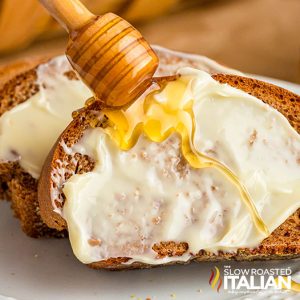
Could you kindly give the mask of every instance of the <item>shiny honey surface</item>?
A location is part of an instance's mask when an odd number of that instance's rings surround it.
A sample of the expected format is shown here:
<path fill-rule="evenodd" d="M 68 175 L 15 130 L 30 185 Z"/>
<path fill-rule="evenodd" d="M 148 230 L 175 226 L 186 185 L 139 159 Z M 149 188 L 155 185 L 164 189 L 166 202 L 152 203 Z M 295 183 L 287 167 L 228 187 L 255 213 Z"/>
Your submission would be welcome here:
<path fill-rule="evenodd" d="M 215 168 L 224 174 L 236 187 L 239 191 L 242 200 L 248 209 L 255 225 L 260 231 L 267 235 L 269 234 L 268 229 L 261 218 L 246 188 L 236 175 L 226 166 L 221 162 L 202 153 L 196 150 L 193 143 L 195 132 L 195 121 L 193 111 L 194 98 L 182 100 L 187 87 L 186 84 L 179 79 L 173 80 L 167 83 L 165 82 L 154 82 L 151 88 L 152 91 L 143 96 L 129 107 L 117 110 L 105 109 L 103 111 L 104 115 L 108 118 L 108 125 L 104 128 L 108 134 L 116 143 L 120 149 L 125 151 L 131 149 L 135 145 L 139 138 L 139 136 L 143 134 L 154 142 L 161 142 L 167 139 L 171 134 L 175 133 L 179 134 L 181 141 L 181 151 L 186 160 L 192 167 L 197 169 L 208 168 Z M 164 93 L 166 97 L 167 101 L 161 102 L 155 96 L 159 93 Z"/>

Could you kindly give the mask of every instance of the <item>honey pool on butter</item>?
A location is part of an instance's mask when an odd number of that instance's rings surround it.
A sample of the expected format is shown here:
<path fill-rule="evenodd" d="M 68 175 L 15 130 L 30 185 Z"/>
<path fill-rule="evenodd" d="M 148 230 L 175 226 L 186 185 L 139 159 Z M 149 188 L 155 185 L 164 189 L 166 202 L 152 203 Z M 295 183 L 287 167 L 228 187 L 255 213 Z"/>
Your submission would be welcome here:
<path fill-rule="evenodd" d="M 105 128 L 110 137 L 115 141 L 120 149 L 126 151 L 132 148 L 136 143 L 141 134 L 145 134 L 151 141 L 159 143 L 166 140 L 171 134 L 175 132 L 179 134 L 181 139 L 181 150 L 184 157 L 193 168 L 215 168 L 224 173 L 228 180 L 234 183 L 239 191 L 242 200 L 249 209 L 249 211 L 257 228 L 267 235 L 269 234 L 268 229 L 259 215 L 247 190 L 237 176 L 227 167 L 219 161 L 196 150 L 193 143 L 195 132 L 195 123 L 193 109 L 194 99 L 189 95 L 185 95 L 187 88 L 187 83 L 181 80 L 179 75 L 178 78 L 167 83 L 161 88 L 146 95 L 142 102 L 137 109 L 119 110 L 104 110 L 103 112 L 110 122 L 109 126 Z M 167 101 L 161 102 L 155 97 L 158 93 L 164 94 Z"/>
<path fill-rule="evenodd" d="M 64 148 L 69 154 L 78 153 L 89 156 L 97 162 L 91 172 L 74 175 L 65 182 L 63 189 L 66 199 L 63 209 L 56 208 L 68 224 L 70 241 L 75 254 L 84 264 L 116 257 L 129 257 L 128 263 L 136 261 L 151 264 L 158 264 L 173 261 L 187 261 L 203 249 L 215 253 L 219 251 L 232 252 L 244 247 L 254 248 L 300 206 L 300 136 L 277 110 L 244 92 L 216 81 L 208 73 L 190 68 L 179 69 L 179 76 L 173 81 L 160 82 L 128 107 L 120 110 L 105 110 L 100 113 L 108 119 L 104 127 L 89 128 L 72 148 Z M 188 248 L 181 256 L 159 257 L 154 247 L 161 242 L 186 243 Z"/>

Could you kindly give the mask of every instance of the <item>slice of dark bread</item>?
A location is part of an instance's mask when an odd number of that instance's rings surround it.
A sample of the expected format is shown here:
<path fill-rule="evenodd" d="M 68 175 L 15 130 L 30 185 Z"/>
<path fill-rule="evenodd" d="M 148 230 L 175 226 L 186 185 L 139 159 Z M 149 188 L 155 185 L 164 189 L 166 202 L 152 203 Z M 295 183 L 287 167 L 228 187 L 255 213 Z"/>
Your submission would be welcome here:
<path fill-rule="evenodd" d="M 20 166 L 18 162 L 2 162 L 0 157 L 0 199 L 4 199 L 11 200 L 12 206 L 14 213 L 20 220 L 23 231 L 28 235 L 32 237 L 58 237 L 65 236 L 66 231 L 57 231 L 49 228 L 42 220 L 40 216 L 39 207 L 37 199 L 37 180 L 24 170 Z M 48 61 L 49 58 L 35 58 L 17 62 L 0 68 L 0 117 L 6 112 L 28 99 L 39 91 L 39 85 L 37 82 L 37 69 Z M 203 56 L 186 54 L 169 50 L 158 46 L 153 46 L 160 59 L 158 74 L 163 75 L 168 75 L 174 73 L 178 67 L 185 66 L 192 66 L 211 73 L 223 72 L 228 73 L 240 73 L 236 71 L 225 67 Z M 70 65 L 70 70 L 63 75 L 73 80 L 78 80 L 76 74 L 72 71 Z"/>
<path fill-rule="evenodd" d="M 15 215 L 20 220 L 23 231 L 28 235 L 32 237 L 39 237 L 44 236 L 65 237 L 66 231 L 58 231 L 50 228 L 41 220 L 37 198 L 37 180 L 24 170 L 22 168 L 18 162 L 0 162 L 0 199 L 11 200 L 11 205 Z M 39 86 L 37 83 L 37 69 L 39 65 L 47 62 L 48 58 L 43 59 L 40 58 L 36 59 L 28 60 L 23 63 L 15 64 L 1 68 L 1 75 L 0 102 L 0 117 L 6 112 L 29 99 L 39 91 Z"/>
<path fill-rule="evenodd" d="M 101 104 L 95 102 L 89 107 L 82 110 L 80 114 L 76 117 L 61 135 L 48 157 L 44 166 L 39 184 L 39 189 L 38 194 L 42 218 L 49 227 L 59 230 L 67 230 L 67 225 L 64 219 L 58 214 L 54 210 L 52 203 L 56 203 L 58 208 L 62 206 L 65 198 L 63 194 L 62 189 L 64 182 L 74 174 L 80 174 L 86 172 L 91 171 L 95 165 L 93 160 L 88 156 L 77 153 L 72 156 L 66 152 L 62 146 L 72 147 L 82 136 L 85 131 L 91 127 L 90 122 L 98 115 L 97 111 L 101 110 Z M 220 252 L 216 255 L 202 250 L 191 260 L 198 261 L 205 261 L 226 260 L 233 259 L 237 260 L 272 259 L 282 259 L 295 258 L 300 256 L 300 209 L 299 209 L 292 215 L 255 249 L 240 249 L 235 253 L 226 253 Z M 244 91 L 256 97 L 281 112 L 288 120 L 298 133 L 300 133 L 300 96 L 274 85 L 253 79 L 235 75 L 213 74 L 214 79 L 222 83 L 226 83 L 234 87 Z M 182 255 L 187 251 L 188 247 L 187 243 L 166 242 L 162 241 L 154 245 L 153 250 L 161 257 L 169 256 L 169 257 Z M 89 266 L 98 269 L 102 268 L 115 269 L 142 268 L 153 267 L 150 265 L 138 263 L 128 264 L 121 264 L 130 260 L 125 257 L 119 257 L 93 263 Z M 101 126 L 101 121 L 98 121 L 98 126 Z M 63 172 L 56 171 L 63 168 Z M 54 183 L 53 176 L 56 176 Z"/>

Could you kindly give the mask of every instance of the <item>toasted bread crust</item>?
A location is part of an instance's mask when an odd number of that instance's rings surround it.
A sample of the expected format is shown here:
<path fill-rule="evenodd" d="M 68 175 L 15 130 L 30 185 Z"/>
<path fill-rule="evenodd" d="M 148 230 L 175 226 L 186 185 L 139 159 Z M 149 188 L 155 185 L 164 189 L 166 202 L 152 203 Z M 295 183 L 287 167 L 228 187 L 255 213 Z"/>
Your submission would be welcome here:
<path fill-rule="evenodd" d="M 4 84 L 8 83 L 11 80 L 15 80 L 16 76 L 26 72 L 33 69 L 39 65 L 47 61 L 51 57 L 47 57 L 43 56 L 41 57 L 31 57 L 15 61 L 10 63 L 6 65 L 0 66 L 0 88 L 2 88 Z"/>
<path fill-rule="evenodd" d="M 82 157 L 77 158 L 75 165 L 71 157 L 65 153 L 60 143 L 63 141 L 69 148 L 75 144 L 83 134 L 84 130 L 90 127 L 90 119 L 94 117 L 94 112 L 101 109 L 100 104 L 94 103 L 93 106 L 82 111 L 71 123 L 62 134 L 56 143 L 49 155 L 44 166 L 39 184 L 38 194 L 41 213 L 43 219 L 49 227 L 64 231 L 67 227 L 65 220 L 58 214 L 53 211 L 51 195 L 51 188 L 54 187 L 61 193 L 61 187 L 57 187 L 52 180 L 50 175 L 53 170 L 58 167 L 58 161 L 65 163 L 67 177 L 61 179 L 63 183 L 80 169 L 83 172 L 91 170 L 87 167 L 80 167 L 82 163 Z M 191 260 L 198 261 L 237 260 L 272 259 L 283 259 L 299 257 L 300 253 L 299 232 L 300 234 L 300 209 L 291 216 L 255 249 L 240 249 L 235 253 L 226 253 L 220 252 L 216 255 L 202 250 Z M 226 83 L 234 87 L 244 91 L 254 96 L 273 107 L 283 114 L 289 121 L 292 126 L 300 133 L 300 96 L 277 86 L 257 80 L 234 75 L 217 74 L 212 77 L 222 83 Z M 104 268 L 116 270 L 117 269 L 149 268 L 154 266 L 140 263 L 125 264 L 129 259 L 125 257 L 111 258 L 107 260 L 90 264 L 90 267 L 97 269 Z M 183 243 L 174 244 L 174 242 L 168 242 L 156 246 L 156 252 L 161 256 L 174 256 L 181 255 L 185 252 Z"/>
<path fill-rule="evenodd" d="M 0 199 L 11 200 L 11 205 L 16 217 L 20 219 L 22 230 L 28 235 L 32 237 L 61 237 L 66 236 L 66 232 L 49 228 L 41 219 L 37 197 L 37 180 L 22 169 L 18 162 L 0 162 Z M 24 102 L 37 93 L 39 88 L 36 82 L 37 76 L 36 67 L 42 62 L 48 61 L 46 58 L 38 58 L 36 59 L 28 60 L 4 67 L 0 68 L 0 116 L 7 111 Z"/>

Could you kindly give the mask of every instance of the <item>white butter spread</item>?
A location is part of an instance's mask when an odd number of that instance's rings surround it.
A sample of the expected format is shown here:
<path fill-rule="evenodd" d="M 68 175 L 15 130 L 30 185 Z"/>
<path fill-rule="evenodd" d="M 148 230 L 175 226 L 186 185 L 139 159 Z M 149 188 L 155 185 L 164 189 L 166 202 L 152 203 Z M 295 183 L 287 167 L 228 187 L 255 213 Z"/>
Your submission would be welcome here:
<path fill-rule="evenodd" d="M 92 95 L 88 88 L 79 80 L 70 80 L 63 74 L 72 69 L 65 56 L 58 56 L 46 63 L 40 65 L 37 69 L 37 83 L 39 87 L 39 92 L 29 99 L 3 114 L 0 118 L 0 161 L 14 161 L 18 160 L 23 169 L 29 173 L 35 178 L 39 178 L 42 166 L 46 157 L 59 135 L 71 120 L 71 113 L 76 110 L 84 106 L 85 101 Z M 203 56 L 182 53 L 169 50 L 158 46 L 152 47 L 157 51 L 161 61 L 156 74 L 158 76 L 174 74 L 179 66 L 183 66 L 192 65 L 196 67 L 212 73 L 222 73 L 241 74 L 237 71 L 224 67 L 212 60 Z"/>
<path fill-rule="evenodd" d="M 39 91 L 29 99 L 3 114 L 0 119 L 0 161 L 14 161 L 18 160 L 23 169 L 29 173 L 35 178 L 39 178 L 42 166 L 46 157 L 59 135 L 72 119 L 71 115 L 73 111 L 82 107 L 87 99 L 92 96 L 91 92 L 81 81 L 68 79 L 64 73 L 70 71 L 71 67 L 64 56 L 60 56 L 53 59 L 47 63 L 40 65 L 37 69 L 37 82 Z"/>
<path fill-rule="evenodd" d="M 242 201 L 236 186 L 223 173 L 213 168 L 195 169 L 182 163 L 179 136 L 175 133 L 162 143 L 153 143 L 142 135 L 135 146 L 127 151 L 121 151 L 113 140 L 106 134 L 105 129 L 96 128 L 87 130 L 81 139 L 70 151 L 89 155 L 97 162 L 93 171 L 83 174 L 73 175 L 65 184 L 63 189 L 66 199 L 62 214 L 67 222 L 70 239 L 73 250 L 78 259 L 84 263 L 90 263 L 107 259 L 111 257 L 130 257 L 129 263 L 136 261 L 151 264 L 159 264 L 171 261 L 186 261 L 203 249 L 215 252 L 221 250 L 231 252 L 241 247 L 254 248 L 267 236 L 255 227 L 248 210 Z M 190 68 L 179 69 L 181 76 L 178 80 L 186 86 L 181 101 L 185 104 L 185 99 L 193 99 L 193 108 L 196 130 L 194 144 L 197 150 L 217 159 L 233 171 L 248 190 L 260 216 L 271 232 L 300 206 L 300 136 L 290 125 L 283 115 L 258 99 L 228 85 L 217 82 L 208 73 Z M 183 256 L 158 258 L 152 245 L 163 241 L 186 242 L 190 247 Z M 143 103 L 140 98 L 128 109 L 134 119 Z M 171 101 L 164 89 L 155 95 L 158 102 Z"/>

